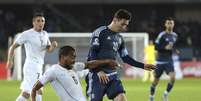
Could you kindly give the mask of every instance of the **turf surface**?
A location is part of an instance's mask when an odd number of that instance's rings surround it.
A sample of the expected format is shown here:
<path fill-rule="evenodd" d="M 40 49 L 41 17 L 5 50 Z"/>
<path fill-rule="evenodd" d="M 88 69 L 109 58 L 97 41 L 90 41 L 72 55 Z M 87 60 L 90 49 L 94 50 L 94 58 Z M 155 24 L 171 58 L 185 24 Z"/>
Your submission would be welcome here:
<path fill-rule="evenodd" d="M 189 79 L 177 80 L 173 89 L 169 96 L 169 101 L 201 101 L 201 79 L 197 78 L 195 79 L 191 78 Z M 123 84 L 126 90 L 126 94 L 128 101 L 148 101 L 149 91 L 150 82 L 147 82 L 145 83 L 140 80 L 123 79 Z M 20 84 L 20 81 L 6 81 L 2 80 L 4 81 L 0 81 L 0 101 L 15 101 L 16 97 L 18 96 L 20 92 L 19 88 Z M 53 89 L 51 88 L 49 84 L 46 87 L 45 85 L 44 92 L 43 101 L 59 101 L 59 99 Z M 162 82 L 161 80 L 157 88 L 155 99 L 155 101 L 162 101 L 162 95 L 164 90 L 165 90 L 167 82 L 163 80 Z M 85 83 L 83 82 L 82 81 L 83 87 L 84 88 L 85 87 Z M 105 98 L 104 100 L 105 101 L 110 101 Z"/>

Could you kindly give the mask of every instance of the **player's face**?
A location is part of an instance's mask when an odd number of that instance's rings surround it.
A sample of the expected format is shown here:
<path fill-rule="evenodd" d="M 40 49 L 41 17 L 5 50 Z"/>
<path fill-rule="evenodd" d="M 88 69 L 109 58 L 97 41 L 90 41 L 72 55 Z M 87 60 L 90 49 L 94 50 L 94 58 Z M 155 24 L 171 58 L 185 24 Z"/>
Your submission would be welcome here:
<path fill-rule="evenodd" d="M 166 20 L 165 25 L 166 29 L 171 30 L 173 30 L 174 26 L 174 21 L 172 20 Z"/>
<path fill-rule="evenodd" d="M 75 51 L 70 51 L 69 54 L 63 57 L 64 61 L 64 64 L 67 65 L 73 65 L 75 62 L 76 55 Z"/>
<path fill-rule="evenodd" d="M 116 25 L 117 30 L 120 32 L 124 32 L 128 30 L 129 20 L 123 19 L 116 19 L 115 23 Z"/>
<path fill-rule="evenodd" d="M 45 18 L 41 16 L 37 16 L 39 17 L 35 17 L 33 20 L 33 28 L 37 31 L 42 31 L 44 27 L 45 23 Z"/>

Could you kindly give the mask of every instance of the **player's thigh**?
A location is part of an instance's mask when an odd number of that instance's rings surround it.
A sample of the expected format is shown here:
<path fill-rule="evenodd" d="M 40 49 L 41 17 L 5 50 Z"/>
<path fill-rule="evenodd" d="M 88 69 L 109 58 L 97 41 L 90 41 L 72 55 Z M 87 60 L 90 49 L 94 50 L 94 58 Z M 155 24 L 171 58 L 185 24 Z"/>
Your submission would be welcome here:
<path fill-rule="evenodd" d="M 105 89 L 106 85 L 101 83 L 100 82 L 98 77 L 96 73 L 92 73 L 90 71 L 86 79 L 87 85 L 87 96 L 89 97 L 90 101 L 102 101 L 103 99 L 103 97 L 105 93 Z"/>
<path fill-rule="evenodd" d="M 32 89 L 34 85 L 37 81 L 39 77 L 41 74 L 36 71 L 31 71 L 33 72 L 26 72 L 24 73 L 24 77 L 22 82 L 20 88 L 22 91 L 22 92 L 26 92 L 30 94 Z"/>
<path fill-rule="evenodd" d="M 163 64 L 159 64 L 155 65 L 158 67 L 154 70 L 154 77 L 158 79 L 160 78 L 165 68 L 164 66 L 166 65 Z"/>
<path fill-rule="evenodd" d="M 166 64 L 165 69 L 166 74 L 168 74 L 170 76 L 174 76 L 175 74 L 174 66 L 172 62 L 168 62 L 170 63 Z"/>
<path fill-rule="evenodd" d="M 114 101 L 127 101 L 127 99 L 125 93 L 121 93 L 117 95 L 114 99 Z"/>
<path fill-rule="evenodd" d="M 108 83 L 107 86 L 106 93 L 109 99 L 113 99 L 119 95 L 120 94 L 124 94 L 125 92 L 124 88 L 122 84 L 121 80 L 117 79 L 114 79 Z"/>

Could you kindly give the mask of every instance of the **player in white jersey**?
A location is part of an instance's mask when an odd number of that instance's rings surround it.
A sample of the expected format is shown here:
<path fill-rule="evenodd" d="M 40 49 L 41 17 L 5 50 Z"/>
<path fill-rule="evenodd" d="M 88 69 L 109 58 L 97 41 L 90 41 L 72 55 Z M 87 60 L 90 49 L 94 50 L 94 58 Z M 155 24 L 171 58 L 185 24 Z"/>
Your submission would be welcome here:
<path fill-rule="evenodd" d="M 59 63 L 54 65 L 47 70 L 42 77 L 39 78 L 32 90 L 31 97 L 32 97 L 32 101 L 36 101 L 35 96 L 36 98 L 36 91 L 49 82 L 50 82 L 52 87 L 53 87 L 57 94 L 60 98 L 61 101 L 86 101 L 86 99 L 83 93 L 82 94 L 82 89 L 81 85 L 79 81 L 80 78 L 84 77 L 88 74 L 88 70 L 87 69 L 79 71 L 72 70 L 74 69 L 72 68 L 77 68 L 78 65 L 73 65 L 75 62 L 76 53 L 74 48 L 70 46 L 65 46 L 59 49 Z M 113 68 L 115 68 L 116 65 L 117 67 L 117 63 L 113 60 L 95 60 L 80 64 L 79 64 L 79 68 L 80 66 L 84 69 L 85 68 L 95 68 L 99 66 L 100 65 L 109 65 Z"/>
<path fill-rule="evenodd" d="M 9 69 L 12 67 L 13 63 L 14 50 L 19 46 L 24 45 L 25 48 L 26 58 L 23 68 L 23 72 L 24 76 L 23 81 L 20 88 L 22 91 L 22 92 L 18 97 L 16 100 L 17 101 L 26 101 L 29 97 L 34 84 L 42 73 L 42 67 L 44 63 L 44 58 L 46 51 L 51 52 L 57 47 L 57 42 L 55 41 L 51 43 L 49 39 L 48 34 L 47 32 L 43 30 L 45 23 L 45 19 L 42 13 L 38 13 L 34 14 L 32 22 L 33 24 L 33 28 L 30 29 L 23 32 L 19 35 L 9 49 L 8 56 L 7 64 L 7 68 Z M 42 93 L 40 89 L 38 92 L 37 101 L 41 101 L 42 99 Z"/>

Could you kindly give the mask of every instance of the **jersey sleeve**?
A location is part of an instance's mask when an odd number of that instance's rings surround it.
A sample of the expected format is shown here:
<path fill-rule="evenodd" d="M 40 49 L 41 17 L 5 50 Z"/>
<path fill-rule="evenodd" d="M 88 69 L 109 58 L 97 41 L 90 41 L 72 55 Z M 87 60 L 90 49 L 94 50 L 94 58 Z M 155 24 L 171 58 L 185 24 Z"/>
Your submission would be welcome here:
<path fill-rule="evenodd" d="M 55 78 L 55 73 L 54 75 L 55 70 L 54 72 L 53 68 L 48 69 L 45 73 L 44 73 L 42 77 L 39 78 L 39 81 L 44 85 L 48 83 L 48 82 L 52 82 Z"/>
<path fill-rule="evenodd" d="M 81 62 L 76 62 L 74 65 L 73 70 L 76 71 L 80 71 L 85 69 L 85 63 Z"/>
<path fill-rule="evenodd" d="M 25 43 L 26 43 L 29 38 L 28 38 L 26 33 L 21 33 L 23 34 L 19 34 L 16 39 L 15 42 L 20 45 L 24 44 Z"/>
<path fill-rule="evenodd" d="M 124 38 L 121 38 L 122 42 L 118 51 L 121 58 L 129 54 L 128 53 L 126 46 L 125 48 L 125 43 L 123 39 Z"/>
<path fill-rule="evenodd" d="M 89 70 L 87 69 L 79 71 L 76 72 L 80 80 L 81 79 L 82 79 L 86 77 L 89 72 Z"/>
<path fill-rule="evenodd" d="M 128 64 L 132 66 L 134 66 L 140 68 L 144 68 L 144 64 L 140 62 L 136 61 L 128 55 L 128 52 L 126 46 L 125 48 L 125 44 L 123 39 L 122 37 L 122 42 L 118 51 L 122 60 L 123 60 L 123 62 Z"/>
<path fill-rule="evenodd" d="M 88 56 L 88 61 L 93 60 L 95 60 L 97 57 L 98 51 L 99 53 L 100 46 L 101 36 L 101 32 L 95 32 L 97 31 L 93 32 L 90 44 L 90 50 Z"/>
<path fill-rule="evenodd" d="M 164 41 L 163 43 L 164 39 L 163 41 L 163 33 L 160 33 L 155 41 L 156 50 L 165 50 L 165 46 L 167 45 Z"/>

